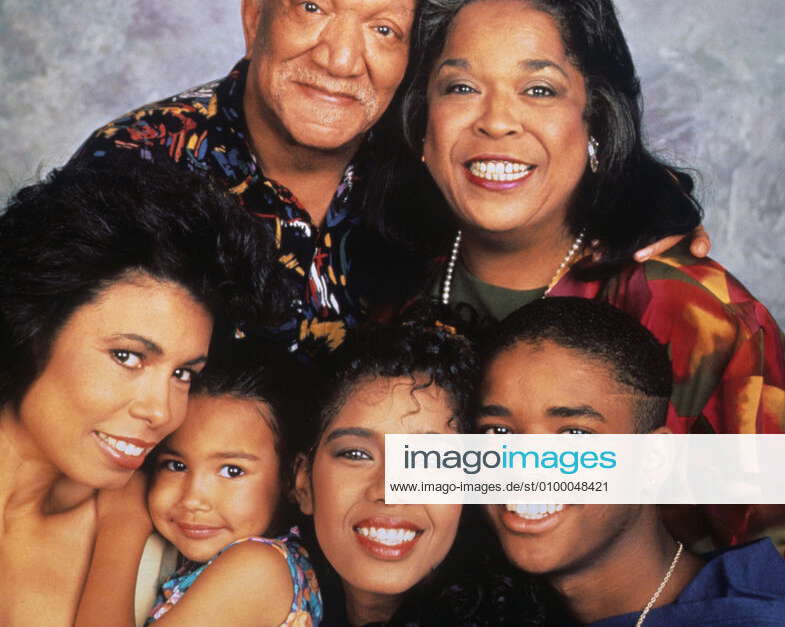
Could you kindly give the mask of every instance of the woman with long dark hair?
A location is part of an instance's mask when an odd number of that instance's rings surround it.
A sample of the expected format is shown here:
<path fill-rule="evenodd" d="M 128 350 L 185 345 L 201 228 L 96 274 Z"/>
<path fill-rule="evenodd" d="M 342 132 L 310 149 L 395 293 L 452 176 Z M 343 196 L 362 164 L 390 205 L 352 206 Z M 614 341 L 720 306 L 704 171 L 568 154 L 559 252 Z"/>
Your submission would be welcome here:
<path fill-rule="evenodd" d="M 96 490 L 124 486 L 152 448 L 183 421 L 191 383 L 204 366 L 213 328 L 224 331 L 264 315 L 274 282 L 267 234 L 248 217 L 238 214 L 233 202 L 215 192 L 204 179 L 137 169 L 96 171 L 69 167 L 53 173 L 46 181 L 19 191 L 0 218 L 0 505 L 4 522 L 0 552 L 2 571 L 0 621 L 1 625 L 72 625 L 97 531 L 112 523 L 112 515 L 101 507 Z"/>

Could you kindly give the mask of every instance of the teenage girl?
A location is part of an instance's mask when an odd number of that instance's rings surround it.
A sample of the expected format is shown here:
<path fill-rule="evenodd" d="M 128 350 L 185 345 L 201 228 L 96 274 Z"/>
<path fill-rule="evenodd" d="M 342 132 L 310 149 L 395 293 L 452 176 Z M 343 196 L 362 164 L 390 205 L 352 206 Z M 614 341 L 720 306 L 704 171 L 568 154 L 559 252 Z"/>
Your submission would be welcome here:
<path fill-rule="evenodd" d="M 314 548 L 320 576 L 327 583 L 325 624 L 357 627 L 371 623 L 389 623 L 394 616 L 410 606 L 421 607 L 419 592 L 448 554 L 456 536 L 461 514 L 461 505 L 390 505 L 384 501 L 385 434 L 459 433 L 464 430 L 476 379 L 475 359 L 469 342 L 448 326 L 430 321 L 384 327 L 372 325 L 352 330 L 340 352 L 327 391 L 320 396 L 321 409 L 311 421 L 311 444 L 300 457 L 296 477 L 296 493 L 302 513 L 307 516 L 303 532 L 319 546 Z"/>

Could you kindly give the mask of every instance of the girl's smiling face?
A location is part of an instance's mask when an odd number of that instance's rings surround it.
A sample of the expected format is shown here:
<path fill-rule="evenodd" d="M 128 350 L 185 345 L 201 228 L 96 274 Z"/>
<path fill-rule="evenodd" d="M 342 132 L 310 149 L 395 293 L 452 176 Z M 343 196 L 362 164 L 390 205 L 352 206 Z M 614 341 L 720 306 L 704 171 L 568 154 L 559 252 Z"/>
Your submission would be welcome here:
<path fill-rule="evenodd" d="M 46 365 L 22 398 L 17 413 L 18 423 L 28 436 L 28 458 L 37 458 L 79 483 L 96 488 L 116 488 L 124 485 L 152 447 L 175 429 L 185 417 L 191 379 L 204 365 L 212 329 L 212 318 L 205 308 L 184 288 L 175 283 L 159 281 L 143 274 L 129 276 L 107 287 L 92 301 L 76 309 L 53 339 Z"/>
<path fill-rule="evenodd" d="M 361 382 L 351 390 L 348 398 L 321 437 L 310 470 L 302 464 L 297 475 L 297 492 L 302 512 L 314 515 L 314 524 L 320 547 L 349 590 L 384 595 L 399 595 L 414 586 L 443 560 L 455 538 L 461 510 L 460 505 L 386 505 L 384 499 L 384 435 L 396 433 L 453 433 L 452 420 L 453 413 L 448 393 L 432 384 L 417 390 L 418 379 L 409 377 L 395 378 L 376 378 Z"/>
<path fill-rule="evenodd" d="M 584 78 L 567 56 L 557 24 L 549 14 L 534 9 L 519 0 L 485 0 L 469 4 L 459 11 L 451 25 L 445 46 L 433 69 L 428 86 L 428 122 L 423 152 L 430 172 L 465 227 L 495 233 L 513 233 L 521 229 L 538 229 L 545 233 L 562 230 L 572 195 L 586 169 L 588 133 L 584 119 L 586 92 Z"/>
<path fill-rule="evenodd" d="M 207 561 L 226 545 L 235 540 L 264 533 L 270 524 L 280 500 L 279 461 L 274 434 L 264 416 L 271 410 L 265 405 L 254 401 L 226 396 L 215 397 L 198 395 L 189 402 L 188 414 L 185 423 L 166 440 L 156 462 L 155 476 L 148 498 L 149 510 L 156 529 L 171 542 L 189 559 L 200 562 Z"/>

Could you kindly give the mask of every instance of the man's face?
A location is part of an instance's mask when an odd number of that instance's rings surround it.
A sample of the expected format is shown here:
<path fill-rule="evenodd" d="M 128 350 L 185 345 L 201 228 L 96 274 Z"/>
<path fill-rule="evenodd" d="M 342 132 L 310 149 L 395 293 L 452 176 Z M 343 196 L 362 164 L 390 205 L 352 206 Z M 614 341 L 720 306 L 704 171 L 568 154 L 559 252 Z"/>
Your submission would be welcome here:
<path fill-rule="evenodd" d="M 617 381 L 608 364 L 579 352 L 545 341 L 536 345 L 520 343 L 502 352 L 491 362 L 485 375 L 482 393 L 482 404 L 476 424 L 477 432 L 494 434 L 634 433 L 635 397 L 631 389 Z M 611 555 L 622 539 L 640 520 L 645 506 L 635 505 L 485 505 L 487 514 L 507 556 L 519 568 L 527 572 L 548 575 L 576 572 Z"/>
<path fill-rule="evenodd" d="M 251 61 L 246 89 L 246 117 L 252 130 L 262 123 L 295 144 L 327 151 L 342 148 L 357 140 L 377 122 L 388 106 L 403 77 L 406 67 L 415 0 L 319 0 L 312 2 L 289 0 L 243 0 L 243 18 L 247 56 Z"/>

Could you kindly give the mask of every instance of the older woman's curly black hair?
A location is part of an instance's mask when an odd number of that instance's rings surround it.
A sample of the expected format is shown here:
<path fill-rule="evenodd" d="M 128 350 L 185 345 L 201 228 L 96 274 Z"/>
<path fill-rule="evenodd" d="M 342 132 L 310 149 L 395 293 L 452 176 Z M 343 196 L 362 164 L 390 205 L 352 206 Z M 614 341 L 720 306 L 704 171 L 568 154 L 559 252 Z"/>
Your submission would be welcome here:
<path fill-rule="evenodd" d="M 77 308 L 94 300 L 107 286 L 138 273 L 182 285 L 213 314 L 218 329 L 239 322 L 256 323 L 275 319 L 288 300 L 289 289 L 275 259 L 272 234 L 223 193 L 216 191 L 205 178 L 138 162 L 90 169 L 72 165 L 52 172 L 44 181 L 20 190 L 0 217 L 0 406 L 9 402 L 18 403 L 45 365 L 57 333 Z"/>

